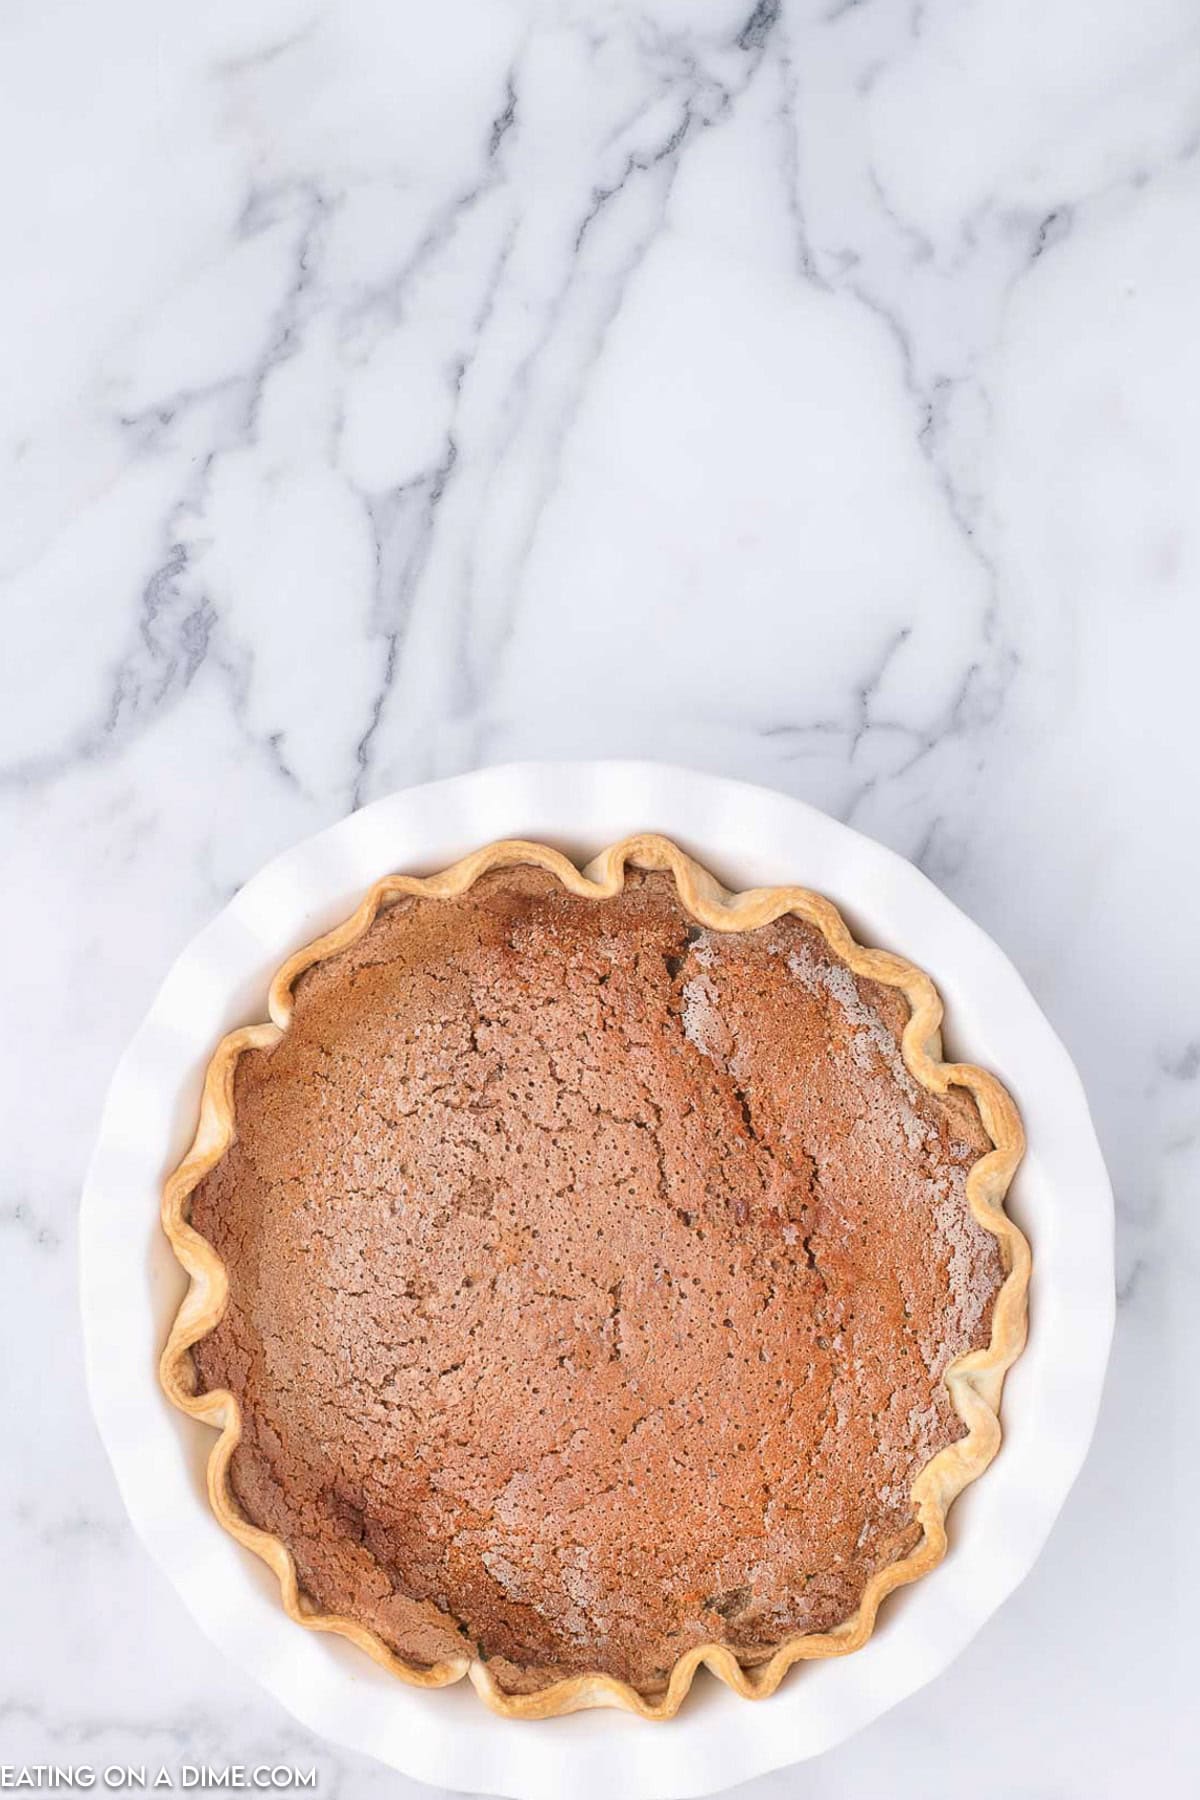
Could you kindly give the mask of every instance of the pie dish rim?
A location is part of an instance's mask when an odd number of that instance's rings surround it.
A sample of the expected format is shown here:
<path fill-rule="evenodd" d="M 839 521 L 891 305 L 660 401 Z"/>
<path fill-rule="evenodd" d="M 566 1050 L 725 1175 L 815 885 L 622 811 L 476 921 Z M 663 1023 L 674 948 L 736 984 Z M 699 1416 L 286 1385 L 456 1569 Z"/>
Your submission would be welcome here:
<path fill-rule="evenodd" d="M 467 1679 L 490 1708 L 505 1717 L 540 1719 L 597 1706 L 615 1706 L 656 1721 L 675 1715 L 702 1664 L 744 1699 L 771 1695 L 795 1662 L 848 1654 L 871 1638 L 880 1604 L 889 1592 L 930 1572 L 946 1555 L 946 1514 L 957 1495 L 987 1469 L 1001 1443 L 999 1405 L 1005 1375 L 1025 1346 L 1031 1255 L 1027 1238 L 1004 1210 L 1004 1197 L 1024 1150 L 1024 1133 L 1014 1101 L 997 1078 L 975 1064 L 942 1060 L 940 994 L 925 972 L 895 953 L 858 944 L 836 905 L 823 894 L 790 883 L 731 892 L 668 838 L 646 831 L 623 838 L 580 867 L 547 844 L 516 838 L 497 839 L 429 876 L 387 875 L 373 883 L 352 913 L 282 962 L 269 982 L 268 1019 L 225 1034 L 207 1065 L 195 1139 L 163 1185 L 162 1227 L 190 1281 L 159 1362 L 159 1380 L 169 1400 L 184 1413 L 220 1430 L 207 1459 L 207 1497 L 221 1527 L 274 1570 L 287 1616 L 309 1629 L 346 1637 L 405 1683 L 426 1689 Z M 826 1632 L 797 1634 L 778 1645 L 766 1660 L 745 1667 L 728 1643 L 698 1644 L 677 1659 L 664 1690 L 647 1695 L 620 1678 L 597 1672 L 568 1676 L 526 1695 L 502 1690 L 483 1660 L 466 1655 L 425 1667 L 404 1661 L 373 1632 L 352 1618 L 321 1612 L 299 1585 L 292 1555 L 281 1538 L 250 1523 L 235 1502 L 228 1466 L 241 1435 L 238 1402 L 227 1389 L 192 1392 L 190 1348 L 213 1329 L 224 1312 L 228 1283 L 222 1259 L 186 1219 L 187 1200 L 204 1175 L 220 1160 L 234 1137 L 233 1076 L 242 1052 L 276 1044 L 290 1025 L 294 984 L 309 967 L 346 949 L 368 929 L 379 912 L 406 896 L 445 898 L 461 895 L 489 870 L 525 865 L 543 868 L 578 897 L 603 901 L 621 892 L 628 867 L 670 872 L 682 907 L 693 921 L 723 933 L 755 930 L 790 912 L 810 922 L 852 972 L 903 991 L 912 1011 L 901 1041 L 901 1056 L 913 1079 L 933 1094 L 957 1085 L 972 1093 L 993 1148 L 976 1159 L 967 1176 L 966 1196 L 974 1218 L 998 1240 L 1006 1275 L 993 1301 L 991 1340 L 948 1365 L 944 1379 L 967 1434 L 925 1463 L 909 1490 L 923 1535 L 912 1552 L 875 1572 L 852 1616 Z"/>

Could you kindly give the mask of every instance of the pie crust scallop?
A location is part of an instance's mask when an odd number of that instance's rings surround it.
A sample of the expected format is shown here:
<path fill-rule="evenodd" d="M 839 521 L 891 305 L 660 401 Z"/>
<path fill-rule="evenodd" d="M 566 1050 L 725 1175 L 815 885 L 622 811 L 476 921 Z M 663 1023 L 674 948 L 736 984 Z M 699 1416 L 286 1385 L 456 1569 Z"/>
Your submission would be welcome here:
<path fill-rule="evenodd" d="M 770 1696 L 794 1663 L 848 1654 L 870 1638 L 881 1603 L 891 1591 L 930 1572 L 946 1555 L 946 1513 L 957 1495 L 986 1469 L 1001 1443 L 999 1408 L 1004 1377 L 1025 1344 L 1031 1255 L 1027 1239 L 1003 1209 L 1005 1196 L 1025 1145 L 1015 1104 L 997 1078 L 977 1066 L 941 1060 L 942 1003 L 928 975 L 892 953 L 858 945 L 832 901 L 799 886 L 778 886 L 731 893 L 665 837 L 643 833 L 614 844 L 581 870 L 559 852 L 543 844 L 511 839 L 485 846 L 432 877 L 390 876 L 375 883 L 351 917 L 289 958 L 276 973 L 269 988 L 269 1021 L 234 1030 L 221 1041 L 207 1067 L 195 1139 L 163 1187 L 162 1226 L 190 1282 L 160 1360 L 160 1382 L 173 1405 L 220 1431 L 206 1464 L 210 1506 L 226 1532 L 272 1567 L 288 1617 L 309 1629 L 346 1637 L 407 1684 L 434 1689 L 467 1677 L 486 1704 L 504 1717 L 536 1719 L 611 1705 L 657 1721 L 676 1714 L 702 1664 L 743 1698 Z M 965 1195 L 975 1220 L 997 1239 L 1005 1278 L 994 1299 L 990 1344 L 955 1359 L 943 1377 L 966 1435 L 933 1456 L 912 1483 L 911 1502 L 923 1535 L 913 1551 L 873 1574 L 854 1613 L 829 1631 L 793 1636 L 764 1660 L 745 1667 L 731 1646 L 713 1643 L 692 1647 L 675 1663 L 665 1689 L 648 1695 L 605 1673 L 576 1675 L 523 1695 L 503 1691 L 482 1659 L 464 1656 L 425 1667 L 404 1661 L 371 1631 L 350 1618 L 323 1613 L 299 1585 L 293 1557 L 280 1538 L 249 1523 L 233 1495 L 228 1469 L 242 1430 L 238 1402 L 228 1389 L 196 1393 L 191 1347 L 212 1330 L 224 1313 L 228 1282 L 221 1258 L 189 1222 L 189 1196 L 234 1139 L 234 1072 L 242 1051 L 272 1046 L 290 1026 L 294 985 L 306 969 L 353 944 L 380 911 L 406 895 L 445 898 L 461 895 L 488 870 L 530 864 L 549 872 L 572 894 L 599 901 L 621 892 L 627 867 L 671 872 L 686 913 L 715 932 L 747 932 L 791 913 L 813 925 L 855 974 L 903 991 L 912 1012 L 900 1043 L 904 1063 L 919 1085 L 939 1096 L 955 1085 L 972 1094 L 993 1147 L 968 1172 Z"/>

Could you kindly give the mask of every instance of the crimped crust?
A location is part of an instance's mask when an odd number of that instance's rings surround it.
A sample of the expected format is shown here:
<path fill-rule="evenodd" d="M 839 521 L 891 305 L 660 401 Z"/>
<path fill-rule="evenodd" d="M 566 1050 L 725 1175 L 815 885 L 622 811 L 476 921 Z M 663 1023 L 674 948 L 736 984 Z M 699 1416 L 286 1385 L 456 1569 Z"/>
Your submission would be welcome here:
<path fill-rule="evenodd" d="M 830 901 L 793 886 L 729 895 L 706 872 L 661 837 L 639 836 L 608 849 L 582 873 L 556 850 L 513 840 L 491 845 L 432 878 L 390 877 L 376 884 L 350 919 L 291 958 L 275 975 L 268 998 L 271 1022 L 235 1031 L 222 1041 L 208 1069 L 195 1142 L 164 1188 L 163 1226 L 192 1281 L 162 1357 L 161 1378 L 169 1399 L 190 1415 L 222 1428 L 209 1460 L 208 1493 L 220 1523 L 276 1571 L 288 1615 L 309 1627 L 345 1635 L 406 1681 L 421 1686 L 442 1686 L 467 1675 L 490 1707 L 511 1717 L 543 1717 L 597 1705 L 617 1705 L 652 1719 L 674 1714 L 701 1662 L 747 1698 L 770 1694 L 794 1661 L 844 1653 L 866 1642 L 883 1595 L 934 1567 L 946 1551 L 945 1514 L 954 1497 L 987 1466 L 1000 1442 L 998 1411 L 1003 1375 L 1024 1344 L 1029 1258 L 1027 1242 L 1003 1211 L 1003 1197 L 1023 1149 L 1020 1123 L 1011 1099 L 995 1078 L 972 1066 L 940 1061 L 941 1004 L 929 978 L 896 956 L 857 945 Z M 424 1668 L 405 1661 L 360 1622 L 320 1611 L 298 1582 L 293 1557 L 281 1539 L 251 1524 L 235 1499 L 229 1465 L 242 1433 L 239 1403 L 226 1388 L 197 1395 L 191 1347 L 216 1327 L 226 1310 L 227 1280 L 221 1258 L 186 1218 L 192 1193 L 234 1139 L 234 1071 L 242 1051 L 276 1044 L 291 1022 L 294 985 L 308 968 L 346 949 L 367 930 L 378 912 L 404 896 L 448 898 L 464 894 L 482 874 L 528 864 L 549 873 L 570 893 L 586 899 L 609 899 L 623 890 L 626 866 L 670 872 L 687 915 L 714 932 L 746 932 L 791 913 L 814 927 L 855 975 L 902 992 L 912 1013 L 902 1039 L 903 1060 L 915 1082 L 936 1096 L 956 1086 L 970 1092 L 994 1148 L 974 1161 L 966 1180 L 966 1197 L 976 1222 L 995 1238 L 1006 1275 L 992 1306 L 990 1344 L 958 1358 L 945 1373 L 946 1389 L 967 1433 L 931 1458 L 912 1485 L 911 1500 L 922 1535 L 913 1551 L 872 1574 L 854 1614 L 828 1631 L 790 1637 L 767 1658 L 746 1667 L 727 1643 L 695 1644 L 675 1663 L 664 1691 L 646 1694 L 606 1673 L 578 1674 L 525 1694 L 506 1691 L 485 1661 L 466 1654 Z"/>

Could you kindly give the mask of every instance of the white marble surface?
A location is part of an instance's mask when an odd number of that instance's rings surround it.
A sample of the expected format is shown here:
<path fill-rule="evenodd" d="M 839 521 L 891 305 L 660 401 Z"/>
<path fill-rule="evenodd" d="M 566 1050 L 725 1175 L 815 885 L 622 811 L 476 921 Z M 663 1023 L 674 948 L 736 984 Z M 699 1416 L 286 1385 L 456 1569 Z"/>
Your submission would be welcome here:
<path fill-rule="evenodd" d="M 308 1737 L 206 1644 L 131 1536 L 86 1410 L 75 1309 L 75 1200 L 108 1073 L 176 949 L 271 852 L 392 786 L 488 761 L 540 755 L 653 754 L 767 782 L 808 798 L 912 856 L 982 923 L 1019 964 L 1083 1070 L 1119 1195 L 1121 1311 L 1112 1374 L 1094 1455 L 1034 1576 L 948 1675 L 825 1761 L 753 1783 L 749 1797 L 1047 1800 L 1190 1793 L 1195 1454 L 1184 1433 L 1200 1336 L 1200 975 L 1195 946 L 1200 545 L 1200 16 L 1186 0 L 1062 0 L 1056 5 L 499 0 L 414 7 L 279 0 L 191 7 L 10 8 L 0 58 L 5 282 L 0 287 L 0 577 L 3 581 L 3 1082 L 0 1535 L 0 1762 L 296 1759 L 342 1800 L 429 1792 Z"/>

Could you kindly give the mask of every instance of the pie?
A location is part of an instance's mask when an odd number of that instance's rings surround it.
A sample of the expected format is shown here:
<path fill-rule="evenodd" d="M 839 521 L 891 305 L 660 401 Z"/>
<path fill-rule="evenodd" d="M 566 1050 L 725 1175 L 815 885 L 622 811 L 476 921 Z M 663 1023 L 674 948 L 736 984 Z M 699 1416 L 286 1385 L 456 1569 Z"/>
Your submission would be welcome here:
<path fill-rule="evenodd" d="M 196 1141 L 164 1190 L 164 1227 L 192 1282 L 161 1361 L 165 1391 L 184 1411 L 220 1427 L 208 1478 L 220 1523 L 274 1568 L 293 1619 L 349 1638 L 406 1681 L 436 1687 L 467 1675 L 491 1706 L 525 1718 L 614 1703 L 657 1719 L 675 1712 L 701 1662 L 745 1696 L 770 1694 L 792 1662 L 851 1651 L 869 1638 L 883 1597 L 943 1558 L 946 1508 L 997 1452 L 1001 1381 L 1024 1341 L 1029 1249 L 1002 1204 L 1024 1140 L 1015 1106 L 994 1076 L 940 1058 L 941 1003 L 928 977 L 890 952 L 859 947 L 829 900 L 793 886 L 732 895 L 664 838 L 643 835 L 613 847 L 582 872 L 554 849 L 512 841 L 489 846 L 433 878 L 390 877 L 375 886 L 349 920 L 287 961 L 270 986 L 270 1022 L 232 1032 L 209 1065 Z"/>

